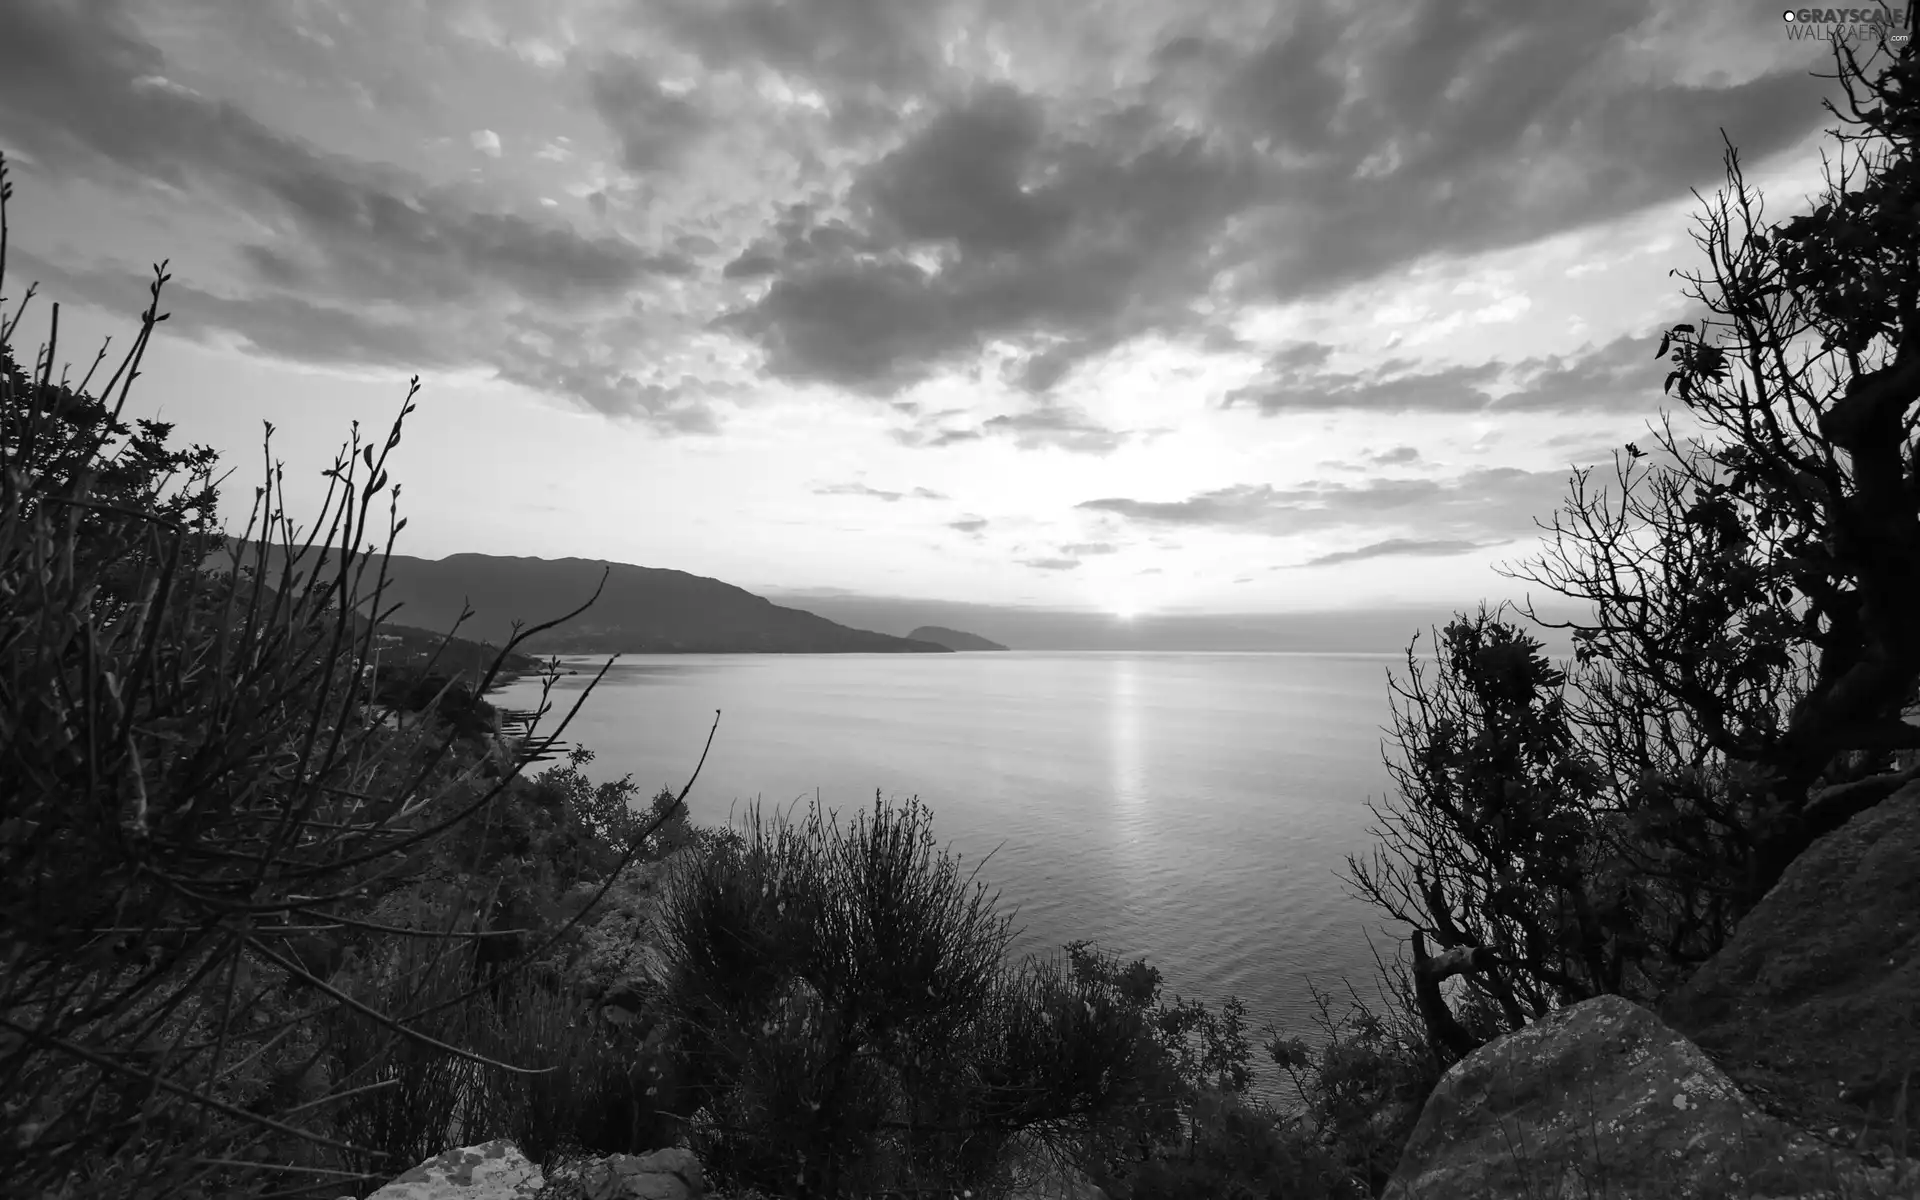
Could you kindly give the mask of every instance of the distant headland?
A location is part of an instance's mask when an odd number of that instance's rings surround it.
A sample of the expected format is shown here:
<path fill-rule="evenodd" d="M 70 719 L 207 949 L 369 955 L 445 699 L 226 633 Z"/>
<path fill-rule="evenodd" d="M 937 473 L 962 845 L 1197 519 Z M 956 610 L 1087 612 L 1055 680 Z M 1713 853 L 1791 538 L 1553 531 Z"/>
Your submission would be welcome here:
<path fill-rule="evenodd" d="M 953 651 L 1007 651 L 1009 647 L 971 633 L 935 625 L 923 625 L 912 630 L 907 636 L 909 640 L 930 642 Z"/>

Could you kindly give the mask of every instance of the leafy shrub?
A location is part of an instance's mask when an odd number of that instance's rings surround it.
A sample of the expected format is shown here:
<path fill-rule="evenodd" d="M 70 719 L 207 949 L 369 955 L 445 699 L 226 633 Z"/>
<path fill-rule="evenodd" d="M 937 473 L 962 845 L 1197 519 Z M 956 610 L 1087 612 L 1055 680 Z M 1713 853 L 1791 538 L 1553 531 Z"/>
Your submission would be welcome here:
<path fill-rule="evenodd" d="M 664 787 L 653 796 L 644 809 L 637 812 L 632 804 L 639 791 L 630 774 L 594 785 L 581 769 L 594 760 L 594 750 L 577 746 L 568 752 L 566 764 L 549 767 L 531 780 L 537 802 L 567 806 L 599 842 L 618 851 L 627 849 L 637 837 L 646 836 L 645 857 L 659 859 L 695 842 L 696 835 L 688 815 L 672 790 Z"/>
<path fill-rule="evenodd" d="M 703 1161 L 717 1173 L 776 1188 L 799 1176 L 811 1190 L 830 1191 L 843 1185 L 856 1164 L 871 1160 L 881 1124 L 897 1108 L 901 1085 L 939 1073 L 955 1034 L 988 999 L 1010 932 L 978 884 L 969 891 L 951 858 L 934 853 L 925 812 L 917 804 L 897 813 L 876 801 L 874 811 L 846 830 L 816 806 L 803 826 L 763 823 L 756 807 L 742 837 L 703 856 L 673 891 L 665 914 L 669 986 L 663 1005 L 678 1027 L 692 1085 L 689 1103 L 708 1114 L 700 1133 Z"/>
<path fill-rule="evenodd" d="M 1178 1156 L 1184 1164 L 1152 1178 L 1309 1179 L 1325 1156 L 1284 1142 L 1277 1125 L 1240 1099 L 1252 1080 L 1244 1008 L 1232 998 L 1218 1011 L 1163 993 L 1160 973 L 1141 959 L 1126 964 L 1082 941 L 1055 955 L 1006 962 L 1011 930 L 981 886 L 962 877 L 952 855 L 933 850 L 929 814 L 916 802 L 892 809 L 877 801 L 847 827 L 816 806 L 800 822 L 767 822 L 753 809 L 736 840 L 716 842 L 678 878 L 667 907 L 668 980 L 660 1007 L 673 1024 L 688 1083 L 681 1110 L 704 1164 L 721 1180 L 778 1194 L 823 1195 L 911 1188 L 1005 1188 L 1033 1158 L 1068 1164 L 1123 1195 L 1145 1162 Z"/>

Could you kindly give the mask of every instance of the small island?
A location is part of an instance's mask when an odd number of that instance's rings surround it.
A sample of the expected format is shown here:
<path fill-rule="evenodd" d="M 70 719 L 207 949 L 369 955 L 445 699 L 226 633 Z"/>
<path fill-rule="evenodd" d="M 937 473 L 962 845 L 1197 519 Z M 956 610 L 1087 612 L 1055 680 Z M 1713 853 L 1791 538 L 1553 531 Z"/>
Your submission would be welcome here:
<path fill-rule="evenodd" d="M 934 643 L 955 652 L 970 651 L 1008 651 L 1008 647 L 973 634 L 938 626 L 927 625 L 915 628 L 907 636 L 910 641 Z"/>

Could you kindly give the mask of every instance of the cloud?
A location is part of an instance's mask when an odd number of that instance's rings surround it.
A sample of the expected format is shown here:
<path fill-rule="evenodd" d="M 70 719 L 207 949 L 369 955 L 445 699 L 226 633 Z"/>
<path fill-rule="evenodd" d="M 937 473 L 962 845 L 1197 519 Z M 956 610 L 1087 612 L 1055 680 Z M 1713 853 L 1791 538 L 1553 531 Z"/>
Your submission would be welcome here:
<path fill-rule="evenodd" d="M 774 230 L 732 269 L 772 278 L 763 297 L 732 315 L 729 325 L 762 346 L 774 374 L 886 396 L 980 352 L 991 339 L 1008 339 L 1026 347 L 1025 384 L 1043 392 L 1074 363 L 1149 330 L 1197 326 L 1187 303 L 1220 268 L 1213 240 L 1222 220 L 1252 197 L 1255 179 L 1246 161 L 1136 105 L 1078 123 L 1052 116 L 1043 97 L 1008 86 L 987 86 L 940 110 L 895 150 L 856 171 L 845 200 L 854 220 L 800 214 L 798 226 Z"/>
<path fill-rule="evenodd" d="M 1384 466 L 1389 465 L 1410 465 L 1420 460 L 1420 454 L 1414 446 L 1402 445 L 1387 450 L 1367 455 L 1367 461 L 1372 464 Z"/>
<path fill-rule="evenodd" d="M 1376 478 L 1357 483 L 1313 481 L 1286 490 L 1263 484 L 1237 484 L 1168 501 L 1113 496 L 1081 502 L 1077 509 L 1108 515 L 1135 524 L 1168 528 L 1201 529 L 1280 537 L 1329 529 L 1403 527 L 1409 536 L 1429 540 L 1511 538 L 1533 529 L 1532 519 L 1553 512 L 1566 492 L 1567 470 L 1529 471 L 1511 467 L 1476 468 L 1448 478 Z"/>
<path fill-rule="evenodd" d="M 996 416 L 982 423 L 979 431 L 984 435 L 1007 435 L 1021 448 L 1051 447 L 1077 453 L 1104 455 L 1117 449 L 1135 435 L 1101 425 L 1079 411 L 1056 405 L 1049 404 L 1021 413 Z"/>
<path fill-rule="evenodd" d="M 593 409 L 612 416 L 639 419 L 663 434 L 717 434 L 721 429 L 714 412 L 715 401 L 732 397 L 732 389 L 724 384 L 688 375 L 647 378 L 621 366 L 579 358 L 561 359 L 535 351 L 506 360 L 497 370 L 501 378 L 540 391 L 574 397 Z"/>
<path fill-rule="evenodd" d="M 1045 400 L 1025 411 L 995 416 L 970 427 L 955 427 L 947 423 L 957 415 L 956 410 L 944 410 L 917 418 L 910 426 L 892 431 L 890 435 L 897 443 L 914 448 L 938 448 L 995 438 L 1006 438 L 1022 449 L 1054 448 L 1071 453 L 1106 455 L 1142 435 L 1141 431 L 1118 430 L 1101 424 L 1077 408 Z"/>
<path fill-rule="evenodd" d="M 1074 570 L 1081 566 L 1085 559 L 1117 553 L 1120 547 L 1104 542 L 1071 543 L 1058 546 L 1054 554 L 1017 559 L 1020 565 L 1037 570 L 1056 572 Z"/>
<path fill-rule="evenodd" d="M 732 315 L 730 327 L 763 347 L 773 374 L 887 396 L 1004 342 L 1024 352 L 1020 383 L 1046 393 L 1074 366 L 1141 334 L 1204 337 L 1195 302 L 1221 293 L 1259 304 L 1307 299 L 1433 255 L 1465 255 L 1518 245 L 1673 199 L 1718 174 L 1723 127 L 1753 160 L 1785 147 L 1820 124 L 1823 85 L 1798 68 L 1736 82 L 1689 84 L 1649 78 L 1638 53 L 1661 11 L 1648 0 L 1606 0 L 1546 9 L 1512 2 L 1463 9 L 1452 0 L 1346 12 L 1308 1 L 1264 29 L 1163 33 L 1139 83 L 1069 95 L 1079 78 L 964 83 L 929 67 L 925 31 L 937 18 L 882 17 L 866 4 L 815 2 L 775 18 L 761 5 L 733 5 L 703 29 L 728 29 L 720 62 L 752 57 L 797 72 L 835 96 L 856 85 L 914 91 L 906 65 L 929 71 L 914 96 L 931 115 L 911 121 L 903 143 L 858 167 L 806 230 L 841 242 L 834 252 L 774 229 L 731 264 L 733 277 L 769 280 L 767 292 Z M 1482 375 L 1466 369 L 1424 379 L 1329 378 L 1364 402 L 1468 408 L 1484 402 Z M 1326 347 L 1299 343 L 1275 358 L 1278 374 L 1322 365 Z M 819 14 L 820 29 L 799 30 L 799 13 Z M 1010 10 L 988 7 L 988 27 Z M 1144 29 L 1158 8 L 1136 10 Z"/>
<path fill-rule="evenodd" d="M 1281 354 L 1269 360 L 1260 380 L 1227 393 L 1224 407 L 1248 406 L 1267 416 L 1290 412 L 1359 411 L 1379 413 L 1420 412 L 1455 413 L 1498 412 L 1633 414 L 1646 413 L 1658 405 L 1662 365 L 1653 358 L 1659 333 L 1619 337 L 1601 347 L 1588 346 L 1574 354 L 1503 363 L 1497 360 L 1420 370 L 1403 360 L 1392 360 L 1359 372 L 1320 372 L 1293 365 Z"/>
<path fill-rule="evenodd" d="M 614 133 L 620 144 L 622 165 L 631 172 L 646 174 L 670 165 L 683 150 L 711 127 L 707 114 L 689 97 L 667 91 L 644 65 L 633 58 L 612 58 L 599 63 L 587 74 L 587 92 L 591 105 Z"/>
<path fill-rule="evenodd" d="M 1145 335 L 1217 350 L 1239 305 L 1304 301 L 1424 259 L 1509 247 L 1681 197 L 1717 175 L 1723 125 L 1755 162 L 1819 126 L 1823 85 L 1804 69 L 1682 84 L 1648 55 L 1672 14 L 1647 0 L 1552 5 L 1415 0 L 1401 6 L 1187 5 L 1161 0 L 1105 6 L 1091 25 L 1004 0 L 656 0 L 552 14 L 539 6 L 375 6 L 349 23 L 330 6 L 210 5 L 198 0 L 12 0 L 0 49 L 0 132 L 47 172 L 158 200 L 148 216 L 230 220 L 219 236 L 248 274 L 211 286 L 198 318 L 309 359 L 349 361 L 379 339 L 352 315 L 378 310 L 421 339 L 420 361 L 482 366 L 678 431 L 711 396 L 679 382 L 687 372 L 753 372 L 885 398 L 945 372 L 999 362 L 1036 407 L 977 425 L 953 421 L 894 433 L 901 444 L 933 448 L 989 438 L 1100 455 L 1133 437 L 1051 402 L 1081 366 Z M 1327 409 L 1627 411 L 1626 373 L 1599 356 L 1548 363 L 1328 371 L 1330 347 L 1306 341 L 1283 348 L 1235 402 L 1266 412 Z M 475 191 L 465 146 L 497 157 L 503 138 L 538 177 Z M 347 153 L 342 113 L 382 115 L 382 135 L 426 150 Z M 474 77 L 524 100 L 447 127 Z M 538 195 L 585 198 L 582 229 Z M 574 124 L 584 115 L 611 135 L 611 157 Z M 530 315 L 545 317 L 546 341 L 513 336 Z M 300 135 L 268 117 L 298 105 Z"/>
<path fill-rule="evenodd" d="M 942 500 L 949 498 L 943 493 L 923 487 L 916 487 L 908 491 L 891 491 L 874 488 L 862 482 L 815 486 L 812 494 L 826 496 L 858 496 L 878 499 L 891 503 L 907 498 Z"/>
<path fill-rule="evenodd" d="M 947 523 L 948 527 L 965 534 L 977 536 L 991 523 L 985 518 L 974 516 L 968 516 Z"/>
<path fill-rule="evenodd" d="M 1297 341 L 1284 344 L 1269 356 L 1268 363 L 1271 368 L 1278 370 L 1311 368 L 1321 366 L 1330 356 L 1335 347 L 1324 343 Z"/>
<path fill-rule="evenodd" d="M 1215 110 L 1236 129 L 1273 140 L 1290 161 L 1247 231 L 1262 255 L 1246 281 L 1251 295 L 1298 296 L 1369 277 L 1428 254 L 1462 255 L 1521 244 L 1669 200 L 1719 175 L 1722 128 L 1753 161 L 1786 147 L 1824 122 L 1818 102 L 1827 88 L 1800 66 L 1736 82 L 1692 84 L 1648 76 L 1637 53 L 1662 10 L 1649 0 L 1609 0 L 1545 8 L 1512 1 L 1464 7 L 1449 0 L 1420 0 L 1410 5 L 1338 17 L 1325 4 L 1303 3 L 1286 29 L 1241 59 Z"/>
<path fill-rule="evenodd" d="M 322 366 L 347 360 L 364 366 L 389 366 L 407 371 L 460 366 L 462 355 L 440 348 L 416 322 L 400 311 L 359 310 L 319 304 L 285 292 L 245 296 L 222 295 L 176 278 L 163 287 L 160 310 L 170 314 L 166 329 L 178 335 L 203 340 L 231 334 L 263 354 Z M 133 312 L 144 305 L 152 275 L 110 268 L 66 266 L 16 246 L 9 248 L 9 272 L 39 281 L 49 295 L 80 300 L 107 312 Z"/>
<path fill-rule="evenodd" d="M 859 127 L 889 120 L 898 99 L 923 89 L 941 72 L 943 18 L 948 5 L 939 0 L 903 4 L 895 0 L 658 0 L 648 8 L 664 33 L 694 52 L 711 71 L 766 68 L 820 92 L 842 127 Z"/>
<path fill-rule="evenodd" d="M 0 43 L 0 111 L 13 135 L 41 159 L 113 183 L 130 173 L 163 181 L 189 193 L 211 191 L 290 224 L 320 266 L 315 275 L 355 301 L 463 303 L 496 286 L 531 299 L 564 303 L 625 293 L 648 275 L 676 265 L 615 236 L 584 237 L 550 219 L 478 210 L 398 168 L 333 155 L 269 128 L 232 105 L 178 89 L 136 85 L 138 75 L 157 75 L 165 64 L 123 18 L 83 24 L 60 6 L 29 0 L 10 17 L 9 39 Z M 118 17 L 118 6 L 94 4 L 88 11 Z"/>
<path fill-rule="evenodd" d="M 268 126 L 233 103 L 164 83 L 169 65 L 130 18 L 127 5 L 101 0 L 78 6 L 25 0 L 9 10 L 7 38 L 0 39 L 0 128 L 46 168 L 121 189 L 131 180 L 164 183 L 184 211 L 232 211 L 234 230 L 258 230 L 235 248 L 248 273 L 229 285 L 182 278 L 168 288 L 181 328 L 205 336 L 231 331 L 263 353 L 312 362 L 491 367 L 506 377 L 616 413 L 638 416 L 670 431 L 711 427 L 711 415 L 689 413 L 684 390 L 609 367 L 601 334 L 613 333 L 601 310 L 693 269 L 690 261 L 673 251 L 651 251 L 612 233 L 582 234 L 549 214 L 484 209 L 458 187 L 434 183 L 405 169 L 333 153 Z M 76 264 L 70 273 L 96 301 L 123 308 L 139 276 L 107 265 Z M 616 314 L 617 334 L 631 343 L 642 328 Z M 543 322 L 545 341 L 514 337 L 518 329 Z M 471 140 L 483 151 L 498 138 L 482 129 Z"/>
<path fill-rule="evenodd" d="M 891 431 L 889 435 L 896 443 L 913 448 L 939 448 L 979 441 L 985 436 L 977 429 L 950 429 L 910 427 Z"/>
<path fill-rule="evenodd" d="M 1089 455 L 1106 455 L 1137 438 L 1157 434 L 1163 430 L 1116 430 L 1097 421 L 1079 409 L 1053 401 L 1043 401 L 1019 413 L 1006 413 L 960 429 L 947 423 L 963 412 L 956 408 L 919 415 L 913 405 L 894 405 L 915 421 L 890 433 L 894 441 L 914 447 L 940 447 L 1003 437 L 1025 450 L 1045 447 Z"/>
<path fill-rule="evenodd" d="M 1506 539 L 1484 542 L 1459 539 L 1441 539 L 1425 540 L 1409 538 L 1391 538 L 1353 549 L 1321 555 L 1308 561 L 1305 565 L 1310 567 L 1331 565 L 1373 558 L 1395 556 L 1451 556 L 1506 543 Z"/>

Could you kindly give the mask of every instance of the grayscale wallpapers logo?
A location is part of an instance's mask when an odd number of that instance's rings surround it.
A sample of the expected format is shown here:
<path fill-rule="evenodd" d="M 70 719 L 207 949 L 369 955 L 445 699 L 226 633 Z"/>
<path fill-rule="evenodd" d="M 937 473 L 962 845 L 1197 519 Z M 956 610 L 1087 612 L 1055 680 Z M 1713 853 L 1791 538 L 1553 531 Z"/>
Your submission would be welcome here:
<path fill-rule="evenodd" d="M 1786 10 L 1781 14 L 1790 40 L 1846 41 L 1872 42 L 1883 38 L 1891 45 L 1905 44 L 1910 38 L 1910 12 L 1906 9 L 1876 7 L 1872 8 L 1809 8 Z"/>

